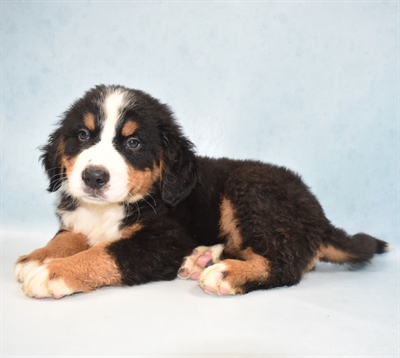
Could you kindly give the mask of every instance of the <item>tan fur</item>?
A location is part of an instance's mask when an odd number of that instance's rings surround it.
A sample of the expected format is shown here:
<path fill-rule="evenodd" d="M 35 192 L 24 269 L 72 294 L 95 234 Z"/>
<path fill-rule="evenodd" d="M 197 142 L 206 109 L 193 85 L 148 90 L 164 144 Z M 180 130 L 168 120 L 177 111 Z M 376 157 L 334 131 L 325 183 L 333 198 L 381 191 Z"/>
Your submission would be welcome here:
<path fill-rule="evenodd" d="M 67 176 L 69 177 L 71 174 L 73 170 L 75 163 L 78 157 L 68 158 L 64 156 L 62 158 L 62 164 L 63 168 L 65 168 Z"/>
<path fill-rule="evenodd" d="M 308 272 L 314 270 L 315 268 L 316 263 L 319 261 L 319 257 L 318 255 L 314 257 L 309 263 L 303 271 L 303 274 Z"/>
<path fill-rule="evenodd" d="M 237 219 L 235 218 L 235 214 L 232 203 L 227 198 L 223 198 L 220 208 L 221 217 L 220 218 L 220 235 L 228 237 L 225 250 L 228 252 L 232 252 L 241 251 L 242 239 L 239 229 L 237 227 Z"/>
<path fill-rule="evenodd" d="M 349 254 L 339 250 L 330 245 L 324 246 L 326 245 L 321 245 L 319 251 L 318 255 L 321 259 L 325 259 L 328 261 L 335 263 L 343 263 L 348 262 L 350 258 Z"/>
<path fill-rule="evenodd" d="M 160 168 L 156 165 L 154 165 L 152 170 L 148 168 L 143 171 L 137 170 L 130 166 L 128 168 L 128 174 L 129 180 L 128 184 L 129 190 L 133 196 L 138 195 L 144 196 L 149 193 L 150 190 L 153 185 L 160 177 Z"/>
<path fill-rule="evenodd" d="M 138 129 L 138 125 L 136 122 L 132 121 L 127 121 L 129 122 L 126 122 L 122 129 L 122 135 L 126 137 L 130 136 Z"/>
<path fill-rule="evenodd" d="M 133 224 L 133 225 L 126 227 L 121 231 L 121 237 L 122 239 L 126 239 L 131 237 L 136 233 L 141 230 L 143 226 L 140 224 Z"/>
<path fill-rule="evenodd" d="M 227 274 L 224 278 L 224 281 L 228 282 L 234 290 L 235 294 L 243 294 L 242 288 L 240 287 L 248 282 L 259 282 L 261 283 L 266 281 L 270 272 L 270 262 L 265 258 L 256 254 L 249 248 L 241 252 L 244 260 L 235 260 L 229 259 L 221 261 L 227 266 Z"/>
<path fill-rule="evenodd" d="M 30 261 L 36 261 L 41 265 L 46 259 L 53 258 L 61 258 L 68 257 L 85 250 L 89 248 L 89 246 L 85 236 L 83 234 L 66 231 L 58 234 L 44 247 L 36 250 L 31 253 L 32 254 L 21 256 L 17 261 L 17 263 L 22 263 Z"/>
<path fill-rule="evenodd" d="M 160 179 L 161 183 L 163 179 L 163 175 L 165 164 L 163 157 L 163 153 L 161 152 L 159 167 L 160 173 Z"/>
<path fill-rule="evenodd" d="M 92 131 L 95 129 L 95 118 L 93 114 L 89 112 L 84 115 L 84 123 L 87 128 Z"/>
<path fill-rule="evenodd" d="M 67 158 L 64 154 L 64 150 L 65 144 L 63 141 L 58 148 L 57 153 L 57 157 L 61 158 L 60 159 L 60 166 L 62 166 L 64 172 L 64 169 L 68 177 L 71 175 L 72 171 L 74 168 L 75 163 L 78 157 L 71 158 Z"/>
<path fill-rule="evenodd" d="M 227 266 L 227 274 L 224 280 L 230 284 L 236 294 L 244 293 L 240 287 L 247 282 L 265 282 L 269 276 L 270 268 L 269 261 L 265 258 L 256 254 L 249 248 L 242 250 L 242 237 L 238 227 L 238 223 L 233 205 L 229 199 L 223 198 L 220 208 L 221 215 L 220 222 L 220 235 L 227 237 L 225 251 L 238 256 L 242 260 L 229 259 L 221 261 Z"/>
<path fill-rule="evenodd" d="M 61 142 L 57 149 L 56 160 L 57 166 L 62 167 L 61 171 L 60 180 L 65 173 L 65 169 L 64 160 L 65 159 L 64 154 L 65 143 L 66 142 L 62 141 Z"/>
<path fill-rule="evenodd" d="M 107 253 L 105 249 L 109 242 L 104 242 L 88 249 L 73 256 L 63 259 L 56 259 L 46 264 L 49 271 L 49 279 L 52 280 L 62 279 L 69 288 L 76 292 L 89 292 L 97 288 L 104 286 L 122 286 L 121 275 L 114 260 Z"/>

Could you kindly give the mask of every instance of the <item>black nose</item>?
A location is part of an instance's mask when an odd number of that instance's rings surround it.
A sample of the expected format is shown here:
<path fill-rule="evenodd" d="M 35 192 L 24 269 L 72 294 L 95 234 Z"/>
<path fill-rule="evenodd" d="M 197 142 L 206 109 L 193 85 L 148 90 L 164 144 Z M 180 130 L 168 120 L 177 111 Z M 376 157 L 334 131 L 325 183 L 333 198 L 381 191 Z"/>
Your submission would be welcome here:
<path fill-rule="evenodd" d="M 109 181 L 110 177 L 108 172 L 104 167 L 98 166 L 88 166 L 82 173 L 82 178 L 86 186 L 93 189 L 100 189 Z"/>

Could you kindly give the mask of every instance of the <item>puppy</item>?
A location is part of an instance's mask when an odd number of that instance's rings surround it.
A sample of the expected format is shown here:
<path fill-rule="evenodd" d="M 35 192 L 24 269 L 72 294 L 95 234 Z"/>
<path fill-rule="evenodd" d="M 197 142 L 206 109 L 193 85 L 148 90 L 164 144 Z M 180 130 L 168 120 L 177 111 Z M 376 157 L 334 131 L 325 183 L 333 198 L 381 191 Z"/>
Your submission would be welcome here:
<path fill-rule="evenodd" d="M 333 226 L 325 216 L 322 207 L 297 174 L 283 167 L 247 160 L 212 159 L 195 155 L 192 143 L 183 135 L 169 108 L 144 92 L 123 87 L 99 85 L 88 91 L 65 112 L 57 130 L 52 133 L 41 157 L 50 182 L 49 192 L 59 191 L 57 211 L 60 222 L 60 230 L 46 246 L 18 259 L 15 265 L 15 278 L 22 283 L 22 291 L 31 298 L 51 297 L 58 298 L 78 292 L 89 292 L 103 286 L 135 285 L 158 280 L 172 280 L 178 275 L 182 278 L 197 279 L 200 286 L 207 293 L 221 295 L 244 294 L 254 290 L 294 285 L 320 261 L 356 265 L 369 261 L 375 253 L 382 253 L 391 248 L 387 243 L 362 233 L 352 236 Z"/>

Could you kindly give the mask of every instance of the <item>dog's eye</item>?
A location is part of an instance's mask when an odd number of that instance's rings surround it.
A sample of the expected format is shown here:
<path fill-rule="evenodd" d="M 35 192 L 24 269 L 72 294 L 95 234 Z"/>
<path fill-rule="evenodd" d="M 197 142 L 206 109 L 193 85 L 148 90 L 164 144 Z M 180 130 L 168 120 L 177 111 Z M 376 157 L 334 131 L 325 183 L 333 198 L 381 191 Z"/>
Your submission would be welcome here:
<path fill-rule="evenodd" d="M 141 145 L 140 141 L 136 138 L 132 137 L 127 139 L 126 144 L 127 147 L 132 150 L 136 150 L 140 148 Z"/>
<path fill-rule="evenodd" d="M 82 141 L 84 142 L 89 140 L 90 138 L 90 134 L 88 130 L 86 129 L 82 129 L 80 130 L 79 130 L 78 134 L 78 138 Z"/>

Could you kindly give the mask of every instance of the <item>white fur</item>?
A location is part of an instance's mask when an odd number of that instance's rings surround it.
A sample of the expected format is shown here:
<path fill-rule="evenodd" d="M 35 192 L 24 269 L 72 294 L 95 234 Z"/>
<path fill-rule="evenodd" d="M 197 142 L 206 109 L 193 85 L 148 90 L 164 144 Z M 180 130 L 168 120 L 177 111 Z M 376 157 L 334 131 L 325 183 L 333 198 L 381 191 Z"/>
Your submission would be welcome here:
<path fill-rule="evenodd" d="M 53 280 L 49 280 L 49 271 L 45 265 L 43 265 L 30 272 L 27 276 L 22 286 L 22 289 L 25 294 L 30 297 L 42 298 L 47 297 L 61 298 L 61 297 L 75 293 L 72 289 L 68 287 L 62 279 Z"/>
<path fill-rule="evenodd" d="M 199 277 L 198 281 L 200 286 L 203 288 L 206 293 L 215 294 L 221 295 L 220 288 L 227 290 L 231 294 L 236 294 L 232 288 L 229 283 L 223 280 L 224 276 L 224 273 L 227 269 L 226 265 L 222 262 L 220 262 L 209 267 L 204 270 Z M 211 288 L 215 290 L 214 292 L 207 291 L 207 288 Z"/>
<path fill-rule="evenodd" d="M 63 279 L 59 279 L 55 280 L 49 280 L 48 283 L 48 288 L 50 293 L 52 297 L 57 298 L 61 298 L 68 295 L 75 293 L 75 291 L 70 288 L 66 284 Z"/>
<path fill-rule="evenodd" d="M 219 262 L 221 254 L 224 248 L 224 244 L 219 244 L 212 246 L 202 246 L 196 247 L 195 251 L 193 251 L 197 253 L 184 257 L 183 264 L 179 271 L 182 269 L 186 269 L 187 276 L 183 276 L 178 274 L 178 276 L 184 279 L 189 279 L 192 273 L 199 272 L 203 270 L 203 268 L 198 266 L 197 263 L 198 258 L 203 255 L 207 251 L 211 251 L 211 256 L 214 263 Z"/>
<path fill-rule="evenodd" d="M 395 249 L 394 248 L 392 245 L 389 244 L 388 243 L 384 249 L 384 252 L 388 252 Z"/>
<path fill-rule="evenodd" d="M 212 257 L 214 263 L 218 262 L 220 259 L 220 257 L 225 246 L 222 244 L 218 244 L 213 246 L 209 249 L 211 249 Z"/>
<path fill-rule="evenodd" d="M 93 246 L 101 242 L 109 240 L 116 240 L 120 238 L 121 234 L 119 228 L 121 221 L 124 217 L 124 210 L 123 206 L 117 204 L 101 205 L 96 204 L 82 203 L 75 211 L 58 211 L 64 226 L 70 228 L 75 232 L 81 233 L 87 236 L 89 245 Z"/>
<path fill-rule="evenodd" d="M 123 157 L 116 149 L 113 144 L 121 109 L 124 105 L 124 92 L 118 90 L 108 94 L 104 102 L 103 108 L 106 117 L 103 126 L 99 142 L 93 146 L 80 153 L 77 158 L 65 189 L 74 197 L 82 199 L 87 202 L 95 202 L 98 204 L 115 203 L 125 201 L 129 195 L 128 180 L 128 167 Z M 85 185 L 82 179 L 82 173 L 88 165 L 99 165 L 105 167 L 108 171 L 110 175 L 110 180 L 105 186 L 102 195 L 105 200 L 98 199 L 88 196 L 84 191 Z"/>
<path fill-rule="evenodd" d="M 14 276 L 16 280 L 20 282 L 24 282 L 25 278 L 29 273 L 30 272 L 36 269 L 40 266 L 38 262 L 36 261 L 28 261 L 30 262 L 16 264 L 14 268 Z"/>

